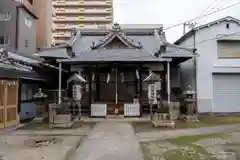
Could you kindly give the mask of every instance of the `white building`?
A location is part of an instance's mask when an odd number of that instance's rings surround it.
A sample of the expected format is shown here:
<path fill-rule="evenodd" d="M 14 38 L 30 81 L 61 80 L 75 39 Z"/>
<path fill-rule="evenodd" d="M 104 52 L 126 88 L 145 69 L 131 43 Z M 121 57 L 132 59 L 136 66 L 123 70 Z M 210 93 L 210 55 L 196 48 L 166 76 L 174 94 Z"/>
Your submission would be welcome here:
<path fill-rule="evenodd" d="M 228 112 L 240 112 L 240 20 L 236 19 L 232 17 L 226 17 L 204 25 L 195 28 L 196 30 L 195 39 L 197 52 L 198 56 L 196 59 L 196 72 L 197 88 L 198 108 L 199 112 L 221 112 L 219 113 Z M 194 77 L 195 77 L 194 70 L 194 65 L 193 60 L 189 60 L 181 64 L 181 80 L 182 90 L 184 90 L 190 85 L 195 86 Z M 188 47 L 193 47 L 194 41 L 194 32 L 190 31 L 174 43 L 176 44 Z"/>

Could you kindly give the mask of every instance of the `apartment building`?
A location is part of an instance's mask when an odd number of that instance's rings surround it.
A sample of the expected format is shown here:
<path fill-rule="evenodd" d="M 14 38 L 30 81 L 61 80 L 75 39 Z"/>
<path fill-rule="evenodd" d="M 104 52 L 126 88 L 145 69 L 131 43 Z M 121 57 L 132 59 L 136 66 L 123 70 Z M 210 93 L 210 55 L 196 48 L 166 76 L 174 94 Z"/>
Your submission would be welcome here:
<path fill-rule="evenodd" d="M 56 17 L 53 18 L 53 20 L 56 25 L 56 29 L 53 34 L 53 38 L 55 39 L 55 44 L 60 44 L 66 42 L 71 36 L 71 30 L 74 28 L 96 28 L 103 27 L 110 24 L 111 25 L 113 21 L 113 4 L 112 0 L 53 0 L 53 5 L 56 11 Z"/>
<path fill-rule="evenodd" d="M 36 15 L 33 10 L 33 7 L 31 3 L 30 4 L 31 0 L 0 0 L 0 48 L 10 48 L 19 52 L 19 53 L 23 53 L 27 55 L 30 55 L 36 51 L 36 21 L 38 17 Z"/>
<path fill-rule="evenodd" d="M 52 32 L 54 32 L 56 27 L 52 20 L 52 18 L 56 16 L 55 9 L 54 9 L 52 4 L 52 0 L 31 0 L 35 11 L 37 14 L 39 18 L 37 22 L 37 48 L 47 48 L 51 47 L 52 41 L 54 44 L 54 40 L 52 36 Z"/>

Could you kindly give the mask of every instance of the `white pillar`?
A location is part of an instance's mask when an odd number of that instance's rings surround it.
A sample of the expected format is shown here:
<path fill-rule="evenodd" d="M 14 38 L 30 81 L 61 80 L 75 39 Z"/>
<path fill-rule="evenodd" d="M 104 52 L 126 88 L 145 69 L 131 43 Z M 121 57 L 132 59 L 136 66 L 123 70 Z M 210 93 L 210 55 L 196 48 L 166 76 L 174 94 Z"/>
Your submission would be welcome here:
<path fill-rule="evenodd" d="M 58 96 L 58 104 L 61 104 L 62 94 L 61 96 L 62 84 L 62 62 L 59 62 L 59 83 Z"/>
<path fill-rule="evenodd" d="M 116 95 L 115 102 L 117 105 L 118 101 L 118 85 L 117 80 L 118 74 L 117 76 L 118 72 L 117 67 L 116 69 L 116 90 L 115 97 Z"/>
<path fill-rule="evenodd" d="M 170 63 L 171 62 L 167 61 L 167 87 L 168 101 L 169 106 L 170 104 L 170 94 L 171 90 L 170 85 Z"/>

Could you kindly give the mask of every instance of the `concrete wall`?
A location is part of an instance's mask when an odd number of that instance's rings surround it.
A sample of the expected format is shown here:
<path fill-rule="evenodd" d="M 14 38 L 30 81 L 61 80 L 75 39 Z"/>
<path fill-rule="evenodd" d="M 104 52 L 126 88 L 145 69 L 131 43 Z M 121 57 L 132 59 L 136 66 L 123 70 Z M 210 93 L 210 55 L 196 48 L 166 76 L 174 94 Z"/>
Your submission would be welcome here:
<path fill-rule="evenodd" d="M 16 2 L 14 2 L 10 0 L 0 0 L 0 10 L 6 12 L 10 12 L 11 16 L 11 20 L 9 21 L 0 21 L 0 36 L 9 36 L 10 38 L 10 45 L 8 45 L 12 48 L 16 48 L 16 25 L 17 27 L 16 21 L 17 17 Z"/>
<path fill-rule="evenodd" d="M 35 118 L 36 116 L 36 104 L 33 102 L 25 102 L 23 103 L 22 101 L 21 106 L 21 111 L 19 115 L 20 115 L 20 120 L 30 119 L 31 118 Z"/>
<path fill-rule="evenodd" d="M 19 16 L 18 25 L 19 29 L 18 38 L 18 48 L 19 52 L 25 53 L 31 55 L 29 54 L 33 54 L 36 50 L 36 19 L 29 14 L 25 9 L 21 8 L 19 8 Z M 32 25 L 33 26 L 29 27 L 25 24 L 25 20 L 26 18 L 30 19 L 32 23 Z M 27 40 L 28 42 L 28 47 L 25 46 L 25 41 Z"/>
<path fill-rule="evenodd" d="M 226 34 L 231 34 L 240 31 L 240 25 L 234 22 L 224 22 L 218 23 L 220 24 L 210 26 L 200 30 L 196 34 L 196 45 L 198 57 L 197 58 L 197 84 L 198 102 L 199 112 L 211 112 L 213 106 L 212 102 L 213 94 L 213 82 L 212 75 L 217 69 L 220 73 L 226 72 L 230 72 L 235 68 L 240 66 L 240 59 L 218 59 L 218 54 L 217 41 L 216 39 L 212 40 L 207 40 Z M 193 60 L 189 60 L 181 64 L 181 79 L 182 89 L 186 89 L 187 85 L 193 85 L 194 83 Z M 181 43 L 182 46 L 193 47 L 193 35 Z M 236 34 L 231 37 L 225 37 L 225 39 L 240 39 L 240 34 Z M 225 28 L 227 23 L 231 24 L 229 29 Z M 205 40 L 209 41 L 201 42 Z"/>
<path fill-rule="evenodd" d="M 52 11 L 52 1 L 50 0 L 34 0 L 34 10 L 36 11 L 39 18 L 37 21 L 37 48 L 42 48 L 51 47 L 52 41 Z"/>

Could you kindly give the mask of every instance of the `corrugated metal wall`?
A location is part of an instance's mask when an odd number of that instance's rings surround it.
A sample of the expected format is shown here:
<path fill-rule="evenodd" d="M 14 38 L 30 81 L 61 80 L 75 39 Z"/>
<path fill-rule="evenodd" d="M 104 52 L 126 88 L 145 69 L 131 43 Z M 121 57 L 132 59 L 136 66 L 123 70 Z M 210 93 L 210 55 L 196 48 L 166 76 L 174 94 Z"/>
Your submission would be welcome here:
<path fill-rule="evenodd" d="M 214 74 L 213 77 L 213 112 L 240 112 L 240 74 Z"/>

